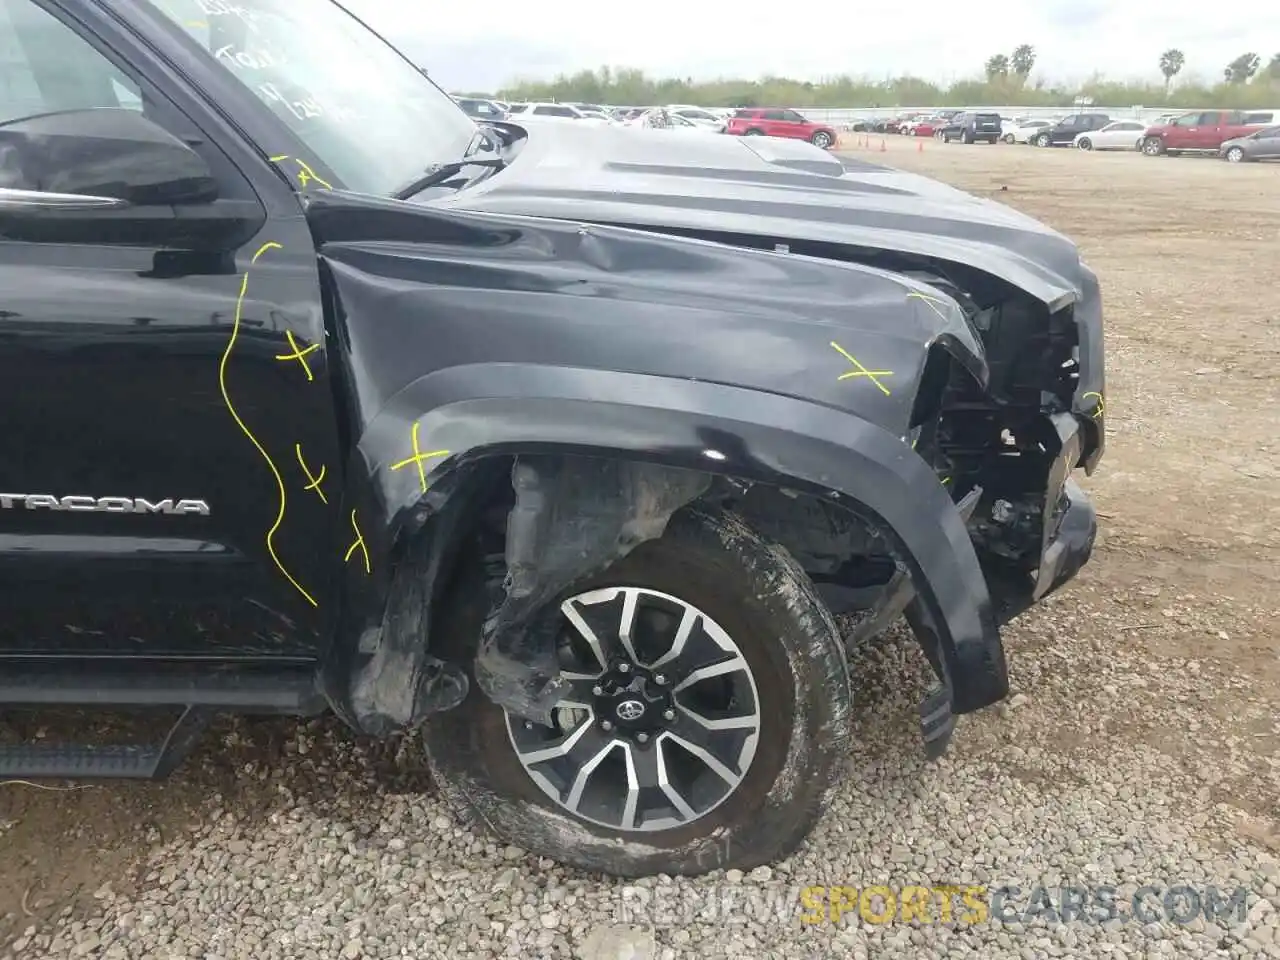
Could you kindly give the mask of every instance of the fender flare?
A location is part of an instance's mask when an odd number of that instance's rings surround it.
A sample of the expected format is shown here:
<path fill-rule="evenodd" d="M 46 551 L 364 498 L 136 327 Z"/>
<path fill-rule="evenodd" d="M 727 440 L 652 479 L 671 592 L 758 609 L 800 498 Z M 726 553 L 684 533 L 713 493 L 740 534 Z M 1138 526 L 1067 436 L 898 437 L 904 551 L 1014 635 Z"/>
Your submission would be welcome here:
<path fill-rule="evenodd" d="M 923 616 L 938 647 L 954 713 L 970 712 L 998 701 L 1009 692 L 1004 653 L 985 579 L 963 519 L 931 467 L 900 437 L 845 411 L 790 397 L 707 382 L 575 368 L 503 363 L 448 367 L 408 384 L 370 420 L 349 463 L 348 511 L 358 517 L 371 566 L 347 562 L 337 647 L 326 663 L 326 689 L 336 709 L 350 721 L 349 686 L 361 667 L 354 661 L 379 646 L 394 567 L 424 525 L 448 515 L 449 505 L 467 486 L 468 472 L 486 458 L 534 453 L 599 455 L 642 461 L 788 487 L 838 503 L 859 515 L 891 543 L 909 570 Z M 422 475 L 412 463 L 415 423 L 420 452 L 449 451 L 422 464 Z"/>

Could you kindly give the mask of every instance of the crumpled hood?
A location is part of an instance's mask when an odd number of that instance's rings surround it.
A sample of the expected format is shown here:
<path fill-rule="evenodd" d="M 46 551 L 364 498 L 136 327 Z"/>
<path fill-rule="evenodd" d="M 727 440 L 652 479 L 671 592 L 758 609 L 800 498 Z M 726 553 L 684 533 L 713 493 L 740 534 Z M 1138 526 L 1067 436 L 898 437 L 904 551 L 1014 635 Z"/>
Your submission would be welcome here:
<path fill-rule="evenodd" d="M 965 263 L 1012 283 L 1054 308 L 1079 296 L 1082 287 L 1077 247 L 1065 236 L 1003 204 L 975 197 L 925 177 L 851 159 L 842 160 L 804 142 L 761 137 L 743 138 L 729 136 L 679 137 L 652 130 L 565 124 L 530 126 L 524 147 L 507 169 L 437 205 L 473 210 L 642 227 L 756 236 L 894 250 Z"/>

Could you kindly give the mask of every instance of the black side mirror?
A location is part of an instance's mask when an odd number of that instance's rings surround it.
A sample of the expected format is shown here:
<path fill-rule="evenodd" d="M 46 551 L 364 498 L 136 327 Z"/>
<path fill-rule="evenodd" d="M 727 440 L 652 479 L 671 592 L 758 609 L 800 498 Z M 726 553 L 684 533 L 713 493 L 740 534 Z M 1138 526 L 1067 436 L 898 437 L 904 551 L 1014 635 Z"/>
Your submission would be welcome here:
<path fill-rule="evenodd" d="M 0 239 L 34 242 L 120 244 L 165 247 L 173 251 L 220 253 L 248 241 L 265 221 L 265 212 L 257 200 L 219 199 L 219 183 L 200 153 L 136 111 L 113 108 L 50 113 L 0 124 Z"/>
<path fill-rule="evenodd" d="M 106 108 L 42 114 L 0 125 L 0 188 L 33 194 L 25 198 L 27 207 L 43 210 L 55 205 L 62 211 L 87 207 L 166 206 L 213 203 L 218 197 L 218 184 L 204 159 L 189 146 L 134 110 Z M 7 212 L 18 212 L 25 204 L 12 192 L 2 207 Z M 41 195 L 60 198 L 41 201 Z M 83 198 L 83 206 L 77 206 L 76 197 Z"/>

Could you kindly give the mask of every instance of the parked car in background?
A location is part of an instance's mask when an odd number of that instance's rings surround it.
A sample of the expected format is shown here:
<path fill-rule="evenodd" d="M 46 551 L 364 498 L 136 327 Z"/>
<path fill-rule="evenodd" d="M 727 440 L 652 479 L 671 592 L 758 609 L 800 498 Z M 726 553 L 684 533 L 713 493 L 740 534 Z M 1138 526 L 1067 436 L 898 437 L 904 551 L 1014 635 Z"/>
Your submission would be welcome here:
<path fill-rule="evenodd" d="M 823 149 L 828 149 L 835 145 L 838 139 L 835 129 L 829 125 L 812 122 L 793 109 L 781 108 L 746 108 L 737 110 L 729 120 L 725 132 L 733 135 L 748 136 L 761 135 L 806 140 Z"/>
<path fill-rule="evenodd" d="M 1218 151 L 1224 143 L 1257 132 L 1258 128 L 1271 125 L 1280 120 L 1280 113 L 1273 111 L 1216 110 L 1191 112 L 1179 116 L 1167 125 L 1147 127 L 1141 151 L 1148 156 L 1177 155 L 1183 152 Z"/>
<path fill-rule="evenodd" d="M 508 117 L 523 122 L 532 119 L 539 121 L 567 122 L 610 123 L 610 119 L 602 113 L 589 114 L 570 104 L 547 102 L 535 102 L 524 104 L 512 104 Z"/>
<path fill-rule="evenodd" d="M 920 137 L 932 137 L 936 129 L 947 121 L 942 118 L 931 117 L 920 119 L 912 122 L 909 129 L 906 131 L 909 136 Z"/>
<path fill-rule="evenodd" d="M 467 115 L 479 120 L 505 120 L 509 112 L 495 101 L 483 98 L 458 97 L 454 99 Z"/>
<path fill-rule="evenodd" d="M 1095 132 L 1111 123 L 1111 119 L 1108 115 L 1100 113 L 1081 113 L 1067 116 L 1056 123 L 1043 129 L 1031 136 L 1028 142 L 1037 147 L 1066 146 L 1072 145 L 1079 134 Z"/>
<path fill-rule="evenodd" d="M 1028 119 L 1016 124 L 1009 130 L 1002 134 L 1002 139 L 1008 144 L 1021 143 L 1025 144 L 1030 142 L 1030 138 L 1052 126 L 1057 121 L 1037 119 Z"/>
<path fill-rule="evenodd" d="M 1137 150 L 1141 148 L 1146 127 L 1143 122 L 1136 120 L 1116 120 L 1096 131 L 1082 132 L 1075 137 L 1074 144 L 1079 150 Z"/>
<path fill-rule="evenodd" d="M 684 134 L 717 135 L 721 132 L 718 128 L 704 123 L 698 123 L 666 108 L 653 108 L 643 112 L 636 117 L 626 122 L 625 126 L 644 128 Z"/>
<path fill-rule="evenodd" d="M 710 128 L 722 132 L 728 124 L 726 118 L 720 114 L 709 109 L 691 105 L 675 104 L 666 106 L 668 114 L 680 117 L 692 123 Z"/>
<path fill-rule="evenodd" d="M 1225 141 L 1219 148 L 1219 155 L 1226 161 L 1236 163 L 1250 161 L 1280 159 L 1280 125 L 1261 129 L 1253 133 Z"/>
<path fill-rule="evenodd" d="M 1000 136 L 1000 117 L 997 113 L 985 111 L 960 112 L 951 118 L 935 131 L 934 135 L 948 143 L 955 139 L 965 143 L 985 142 L 993 144 L 997 142 Z"/>

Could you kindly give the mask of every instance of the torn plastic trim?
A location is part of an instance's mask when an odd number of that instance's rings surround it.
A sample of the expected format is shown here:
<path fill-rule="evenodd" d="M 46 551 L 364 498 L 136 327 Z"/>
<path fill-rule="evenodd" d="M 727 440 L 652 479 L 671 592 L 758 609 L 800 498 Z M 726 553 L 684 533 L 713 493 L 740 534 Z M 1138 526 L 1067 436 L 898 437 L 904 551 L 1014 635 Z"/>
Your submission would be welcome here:
<path fill-rule="evenodd" d="M 473 667 L 478 686 L 493 701 L 511 713 L 550 726 L 554 706 L 563 699 L 569 684 L 560 676 L 555 644 L 556 618 L 547 616 L 546 606 L 572 584 L 608 567 L 645 541 L 662 537 L 671 515 L 709 489 L 711 475 L 644 462 L 575 456 L 536 456 L 518 457 L 510 475 L 516 498 L 508 518 L 502 596 L 486 619 Z"/>
<path fill-rule="evenodd" d="M 879 531 L 908 566 L 922 603 L 937 621 L 938 644 L 951 668 L 955 712 L 968 712 L 1001 700 L 1008 692 L 1003 650 L 983 574 L 962 518 L 930 466 L 900 438 L 851 414 L 798 399 L 711 383 L 572 368 L 512 363 L 449 368 L 420 379 L 398 393 L 369 426 L 360 444 L 384 511 L 385 541 L 395 542 L 422 495 L 416 476 L 389 468 L 401 454 L 410 426 L 417 421 L 434 445 L 452 452 L 431 474 L 434 485 L 459 465 L 494 454 L 585 454 L 636 460 L 784 486 L 840 503 Z"/>

